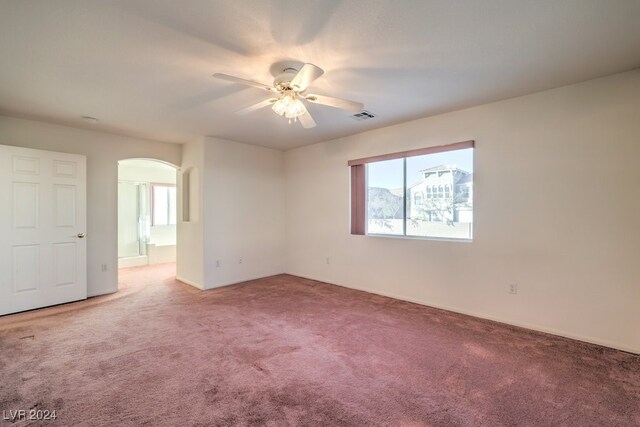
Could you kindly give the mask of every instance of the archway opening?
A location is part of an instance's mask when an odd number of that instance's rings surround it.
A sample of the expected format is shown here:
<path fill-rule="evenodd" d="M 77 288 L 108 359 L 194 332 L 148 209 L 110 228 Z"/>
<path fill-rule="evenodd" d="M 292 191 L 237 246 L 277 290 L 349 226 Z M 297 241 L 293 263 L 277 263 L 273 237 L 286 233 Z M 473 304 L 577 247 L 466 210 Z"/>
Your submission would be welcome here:
<path fill-rule="evenodd" d="M 167 163 L 151 159 L 126 159 L 118 162 L 118 250 L 119 288 L 131 284 L 126 280 L 121 280 L 124 275 L 131 274 L 138 269 L 138 277 L 140 268 L 149 267 L 150 276 L 164 275 L 175 277 L 176 250 L 177 242 L 176 234 L 178 218 L 177 175 L 177 168 Z"/>

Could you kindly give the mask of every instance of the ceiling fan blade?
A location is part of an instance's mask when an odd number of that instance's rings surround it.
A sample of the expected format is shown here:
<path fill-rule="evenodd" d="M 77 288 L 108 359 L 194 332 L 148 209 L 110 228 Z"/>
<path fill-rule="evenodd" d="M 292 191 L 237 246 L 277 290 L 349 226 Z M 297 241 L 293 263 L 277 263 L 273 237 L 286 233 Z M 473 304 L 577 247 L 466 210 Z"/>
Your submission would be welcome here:
<path fill-rule="evenodd" d="M 307 89 L 311 84 L 314 81 L 321 76 L 325 71 L 315 65 L 310 63 L 306 63 L 302 67 L 291 81 L 291 86 L 295 89 L 301 92 Z"/>
<path fill-rule="evenodd" d="M 305 113 L 297 117 L 298 120 L 304 128 L 312 128 L 316 126 L 316 122 L 315 121 L 312 117 L 309 111 L 308 111 L 305 106 Z"/>
<path fill-rule="evenodd" d="M 365 106 L 361 103 L 327 96 L 313 94 L 305 95 L 305 99 L 310 102 L 325 105 L 336 108 L 338 108 L 355 112 L 359 112 L 363 110 Z"/>
<path fill-rule="evenodd" d="M 271 86 L 250 80 L 240 78 L 233 76 L 220 73 L 216 73 L 212 76 L 217 78 L 235 83 L 241 84 L 275 92 L 278 91 L 272 86 Z"/>
<path fill-rule="evenodd" d="M 278 98 L 272 98 L 265 100 L 249 106 L 239 110 L 234 113 L 238 114 L 242 114 L 240 115 L 246 114 L 265 107 L 271 105 L 278 100 L 276 99 Z"/>

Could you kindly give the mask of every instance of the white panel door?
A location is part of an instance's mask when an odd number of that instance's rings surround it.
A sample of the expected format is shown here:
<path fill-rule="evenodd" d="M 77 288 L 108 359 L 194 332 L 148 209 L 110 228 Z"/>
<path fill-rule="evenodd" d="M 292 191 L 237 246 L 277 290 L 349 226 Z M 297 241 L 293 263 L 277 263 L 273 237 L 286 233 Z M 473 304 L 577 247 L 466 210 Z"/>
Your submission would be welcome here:
<path fill-rule="evenodd" d="M 86 269 L 86 156 L 0 145 L 0 315 L 18 312 L 87 298 Z"/>

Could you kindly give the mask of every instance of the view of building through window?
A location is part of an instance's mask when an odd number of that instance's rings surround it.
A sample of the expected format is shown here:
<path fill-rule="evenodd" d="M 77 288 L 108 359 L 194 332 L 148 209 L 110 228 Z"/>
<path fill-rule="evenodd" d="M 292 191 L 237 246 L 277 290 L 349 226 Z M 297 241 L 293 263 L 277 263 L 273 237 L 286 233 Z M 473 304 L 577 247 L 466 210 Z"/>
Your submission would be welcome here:
<path fill-rule="evenodd" d="M 376 234 L 421 237 L 472 239 L 473 217 L 473 148 L 370 163 L 367 166 L 367 234 Z"/>

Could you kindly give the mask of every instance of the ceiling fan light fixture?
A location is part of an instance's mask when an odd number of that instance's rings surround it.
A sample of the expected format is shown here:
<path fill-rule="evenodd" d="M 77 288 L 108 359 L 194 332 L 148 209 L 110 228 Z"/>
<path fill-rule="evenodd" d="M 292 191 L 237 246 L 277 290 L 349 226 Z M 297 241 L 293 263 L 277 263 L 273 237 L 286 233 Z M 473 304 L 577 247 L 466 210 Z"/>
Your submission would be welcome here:
<path fill-rule="evenodd" d="M 272 110 L 277 114 L 281 116 L 284 115 L 287 108 L 291 101 L 291 97 L 288 95 L 284 95 L 275 102 L 272 106 Z"/>
<path fill-rule="evenodd" d="M 277 114 L 285 117 L 290 119 L 294 119 L 299 116 L 305 113 L 306 109 L 300 100 L 294 95 L 286 94 L 283 96 L 272 105 L 272 110 Z"/>
<path fill-rule="evenodd" d="M 295 100 L 291 103 L 290 103 L 286 111 L 285 112 L 285 117 L 290 118 L 295 118 L 304 114 L 306 110 L 304 106 L 300 100 L 296 99 L 293 99 Z"/>

